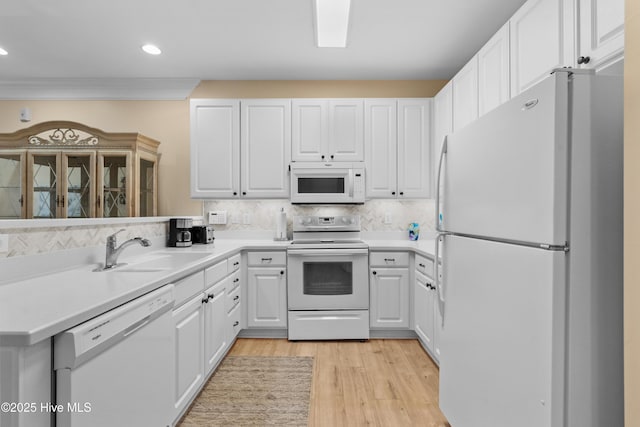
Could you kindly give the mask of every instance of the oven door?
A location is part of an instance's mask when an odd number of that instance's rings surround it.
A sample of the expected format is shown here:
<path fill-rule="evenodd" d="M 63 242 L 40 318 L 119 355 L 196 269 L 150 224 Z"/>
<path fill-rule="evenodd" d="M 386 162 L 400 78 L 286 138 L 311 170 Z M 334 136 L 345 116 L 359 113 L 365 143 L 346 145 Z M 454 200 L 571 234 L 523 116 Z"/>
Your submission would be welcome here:
<path fill-rule="evenodd" d="M 289 310 L 329 310 L 352 309 L 369 309 L 369 303 L 368 249 L 344 249 L 329 248 L 325 249 L 288 249 L 288 304 Z"/>
<path fill-rule="evenodd" d="M 291 177 L 291 192 L 290 199 L 292 203 L 353 203 L 353 169 L 347 168 L 324 169 L 320 168 L 304 168 L 302 169 L 292 168 Z"/>

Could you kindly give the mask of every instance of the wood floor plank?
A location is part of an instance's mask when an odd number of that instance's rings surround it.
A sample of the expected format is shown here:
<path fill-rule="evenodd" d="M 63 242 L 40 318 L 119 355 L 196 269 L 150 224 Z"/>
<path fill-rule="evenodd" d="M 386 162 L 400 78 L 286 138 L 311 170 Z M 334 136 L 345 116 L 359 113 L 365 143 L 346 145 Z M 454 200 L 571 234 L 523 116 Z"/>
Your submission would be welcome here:
<path fill-rule="evenodd" d="M 284 339 L 238 339 L 228 354 L 236 356 L 248 355 L 255 356 L 314 356 L 314 365 L 309 416 L 309 426 L 317 427 L 328 426 L 409 426 L 450 427 L 438 406 L 438 369 L 416 340 L 370 340 L 366 342 L 348 341 L 307 341 L 291 342 Z"/>

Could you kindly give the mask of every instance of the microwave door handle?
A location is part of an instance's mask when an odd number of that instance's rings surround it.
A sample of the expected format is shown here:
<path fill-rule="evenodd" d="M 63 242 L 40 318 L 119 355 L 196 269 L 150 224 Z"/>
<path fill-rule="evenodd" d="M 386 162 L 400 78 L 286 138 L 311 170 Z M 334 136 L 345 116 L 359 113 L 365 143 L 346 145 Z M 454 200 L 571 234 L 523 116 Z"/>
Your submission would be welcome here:
<path fill-rule="evenodd" d="M 351 168 L 349 168 L 348 174 L 349 180 L 348 184 L 349 192 L 349 197 L 352 198 L 353 198 L 354 194 L 354 182 L 353 169 Z"/>

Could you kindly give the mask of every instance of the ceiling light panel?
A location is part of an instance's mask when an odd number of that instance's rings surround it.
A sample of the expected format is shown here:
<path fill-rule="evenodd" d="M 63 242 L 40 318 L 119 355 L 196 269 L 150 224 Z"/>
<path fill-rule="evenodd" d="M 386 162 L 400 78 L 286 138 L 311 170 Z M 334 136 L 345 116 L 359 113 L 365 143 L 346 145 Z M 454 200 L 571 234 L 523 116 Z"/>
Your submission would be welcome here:
<path fill-rule="evenodd" d="M 350 10 L 351 0 L 314 0 L 316 37 L 317 47 L 346 47 Z"/>
<path fill-rule="evenodd" d="M 147 53 L 151 55 L 160 55 L 162 52 L 158 47 L 152 44 L 146 44 L 142 46 L 142 50 Z"/>
<path fill-rule="evenodd" d="M 4 50 L 1 46 L 0 48 L 0 55 L 4 56 L 9 54 L 8 53 L 5 49 Z"/>

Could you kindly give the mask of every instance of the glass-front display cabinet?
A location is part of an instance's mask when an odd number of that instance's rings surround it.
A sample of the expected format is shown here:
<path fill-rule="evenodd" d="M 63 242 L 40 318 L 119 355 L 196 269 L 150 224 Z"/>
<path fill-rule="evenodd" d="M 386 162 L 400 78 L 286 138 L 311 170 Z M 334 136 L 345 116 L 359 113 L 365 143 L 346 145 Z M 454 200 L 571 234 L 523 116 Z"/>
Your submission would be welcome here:
<path fill-rule="evenodd" d="M 157 212 L 159 142 L 138 133 L 109 133 L 74 122 L 57 121 L 41 123 L 9 134 L 0 134 L 0 219 L 33 218 L 73 218 L 155 216 Z"/>

